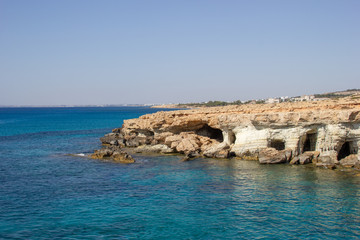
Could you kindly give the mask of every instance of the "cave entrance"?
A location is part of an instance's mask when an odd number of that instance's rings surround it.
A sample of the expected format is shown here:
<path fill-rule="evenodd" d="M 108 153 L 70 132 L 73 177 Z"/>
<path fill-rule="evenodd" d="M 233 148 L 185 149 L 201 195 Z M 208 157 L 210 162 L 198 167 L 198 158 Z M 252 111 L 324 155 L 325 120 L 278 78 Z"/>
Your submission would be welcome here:
<path fill-rule="evenodd" d="M 220 142 L 224 141 L 223 140 L 223 134 L 221 130 L 219 129 L 213 128 L 206 124 L 203 127 L 196 131 L 196 135 L 197 134 L 201 136 L 210 137 L 208 138 L 214 139 Z"/>
<path fill-rule="evenodd" d="M 357 154 L 357 148 L 354 147 L 354 143 L 350 141 L 345 141 L 341 147 L 338 153 L 337 159 L 339 160 L 344 158 L 350 155 L 351 154 Z"/>
<path fill-rule="evenodd" d="M 281 151 L 279 150 L 284 150 L 285 148 L 285 142 L 283 140 L 275 139 L 273 140 L 271 140 L 270 145 L 271 148 L 276 148 L 274 149 Z"/>
<path fill-rule="evenodd" d="M 316 147 L 317 135 L 317 133 L 307 133 L 305 139 L 305 140 L 303 147 L 303 151 L 301 152 L 310 151 L 315 151 Z"/>

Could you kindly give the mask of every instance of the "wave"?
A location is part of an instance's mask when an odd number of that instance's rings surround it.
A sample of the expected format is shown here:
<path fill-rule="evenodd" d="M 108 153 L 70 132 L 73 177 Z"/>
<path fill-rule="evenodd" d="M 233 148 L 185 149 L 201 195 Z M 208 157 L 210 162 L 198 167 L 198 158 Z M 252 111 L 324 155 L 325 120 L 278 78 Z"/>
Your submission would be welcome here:
<path fill-rule="evenodd" d="M 76 154 L 71 153 L 73 154 L 65 154 L 65 156 L 80 157 L 89 157 L 90 153 L 84 154 L 86 153 L 74 153 Z M 64 155 L 59 155 L 62 156 Z"/>

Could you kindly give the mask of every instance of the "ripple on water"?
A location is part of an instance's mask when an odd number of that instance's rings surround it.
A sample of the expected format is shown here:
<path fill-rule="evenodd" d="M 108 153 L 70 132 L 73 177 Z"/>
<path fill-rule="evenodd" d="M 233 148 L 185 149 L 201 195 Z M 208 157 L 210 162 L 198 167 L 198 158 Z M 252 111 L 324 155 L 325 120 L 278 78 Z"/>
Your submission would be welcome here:
<path fill-rule="evenodd" d="M 106 130 L 75 130 L 54 132 L 46 131 L 0 138 L 0 239 L 113 239 L 323 239 L 356 239 L 360 234 L 360 206 L 359 195 L 360 178 L 345 172 L 316 169 L 304 166 L 270 165 L 262 165 L 252 161 L 201 159 L 182 163 L 179 156 L 136 156 L 136 164 L 118 164 L 79 157 L 64 155 L 70 153 L 88 153 L 99 146 L 98 139 Z"/>

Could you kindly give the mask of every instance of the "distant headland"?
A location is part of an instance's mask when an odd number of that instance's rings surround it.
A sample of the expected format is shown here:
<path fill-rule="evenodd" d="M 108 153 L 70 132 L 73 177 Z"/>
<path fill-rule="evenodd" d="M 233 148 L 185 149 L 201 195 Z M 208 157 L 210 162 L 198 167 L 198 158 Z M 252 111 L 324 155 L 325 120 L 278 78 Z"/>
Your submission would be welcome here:
<path fill-rule="evenodd" d="M 190 103 L 168 104 L 155 104 L 150 107 L 157 108 L 183 108 L 206 107 L 227 106 L 232 105 L 253 104 L 257 104 L 270 103 L 268 104 L 276 103 L 287 102 L 320 101 L 341 98 L 349 96 L 356 94 L 360 94 L 360 89 L 348 89 L 348 90 L 332 92 L 317 94 L 297 96 L 291 97 L 285 96 L 277 97 L 273 97 L 265 99 L 253 99 L 244 101 L 240 100 L 229 102 L 216 100 L 204 102 L 196 103 Z"/>

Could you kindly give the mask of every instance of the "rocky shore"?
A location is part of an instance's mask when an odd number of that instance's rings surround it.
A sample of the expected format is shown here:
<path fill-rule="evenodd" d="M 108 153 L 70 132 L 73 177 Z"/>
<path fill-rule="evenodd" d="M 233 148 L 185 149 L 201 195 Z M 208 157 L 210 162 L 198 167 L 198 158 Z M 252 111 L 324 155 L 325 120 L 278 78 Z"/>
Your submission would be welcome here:
<path fill-rule="evenodd" d="M 100 139 L 104 147 L 92 154 L 92 158 L 106 158 L 128 163 L 134 161 L 123 149 L 132 148 L 134 152 L 168 154 L 175 153 L 185 154 L 184 160 L 202 156 L 214 158 L 228 158 L 235 157 L 250 160 L 256 160 L 263 164 L 285 163 L 294 164 L 313 164 L 321 167 L 334 168 L 343 167 L 360 169 L 360 157 L 358 151 L 360 143 L 360 95 L 326 101 L 267 104 L 250 104 L 235 106 L 217 107 L 161 112 L 145 115 L 137 119 L 125 120 L 123 126 L 114 130 Z"/>

